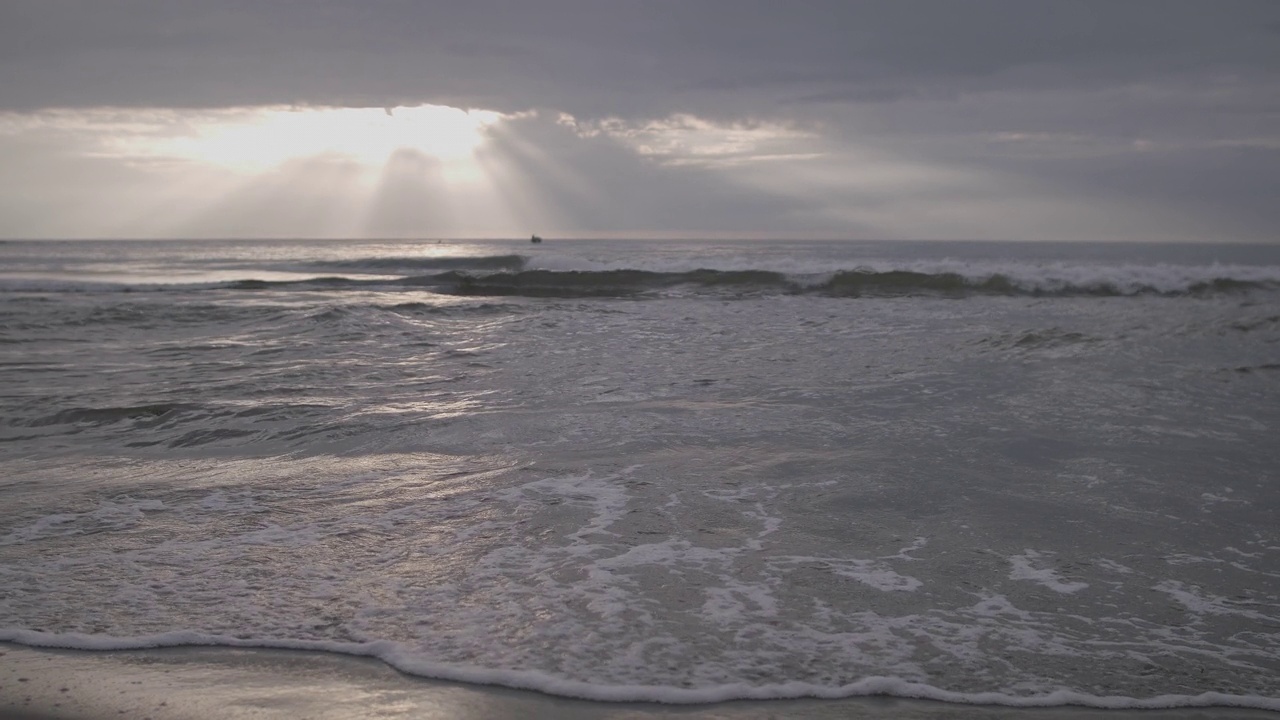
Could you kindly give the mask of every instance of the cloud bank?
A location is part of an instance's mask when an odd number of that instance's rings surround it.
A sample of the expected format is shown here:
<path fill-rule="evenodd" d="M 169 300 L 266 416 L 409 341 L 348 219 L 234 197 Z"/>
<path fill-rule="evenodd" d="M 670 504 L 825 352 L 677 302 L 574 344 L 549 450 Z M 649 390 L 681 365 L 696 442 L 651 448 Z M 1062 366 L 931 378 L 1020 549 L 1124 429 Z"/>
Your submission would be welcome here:
<path fill-rule="evenodd" d="M 1280 213 L 1266 188 L 1280 187 L 1280 8 L 1269 0 L 1192 1 L 988 0 L 801 1 L 580 1 L 425 3 L 402 0 L 229 0 L 213 4 L 188 0 L 10 0 L 0 8 L 0 231 L 6 237 L 109 236 L 452 236 L 548 234 L 1280 241 Z M 410 113 L 432 105 L 487 117 L 465 167 L 449 156 L 461 142 L 402 138 L 376 118 L 388 108 Z M 231 130 L 269 112 L 295 123 L 345 113 L 356 121 L 338 128 L 237 136 Z M 330 137 L 314 153 L 286 147 L 308 133 Z M 220 126 L 226 148 L 208 151 Z"/>

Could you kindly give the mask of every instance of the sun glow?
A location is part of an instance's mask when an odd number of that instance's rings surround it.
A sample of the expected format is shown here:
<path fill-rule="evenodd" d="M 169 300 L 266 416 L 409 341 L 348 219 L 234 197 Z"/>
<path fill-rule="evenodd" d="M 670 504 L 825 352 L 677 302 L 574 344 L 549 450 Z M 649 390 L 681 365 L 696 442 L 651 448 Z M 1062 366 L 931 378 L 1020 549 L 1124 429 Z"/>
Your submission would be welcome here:
<path fill-rule="evenodd" d="M 139 107 L 53 108 L 30 113 L 0 112 L 0 144 L 56 148 L 55 158 L 67 169 L 61 177 L 48 173 L 46 182 L 67 200 L 67 229 L 52 234 L 147 237 L 198 236 L 235 237 L 441 237 L 522 235 L 531 224 L 548 228 L 541 213 L 526 211 L 510 198 L 521 196 L 530 180 L 512 177 L 500 138 L 510 135 L 511 125 L 536 121 L 536 111 L 507 114 L 492 111 L 423 104 L 414 106 L 347 108 L 338 107 L 248 106 L 222 108 L 171 108 Z M 87 191 L 73 180 L 112 171 L 115 181 Z M 92 230 L 75 230 L 76 222 Z"/>
<path fill-rule="evenodd" d="M 249 172 L 257 172 L 284 164 L 289 160 L 318 156 L 343 156 L 369 166 L 383 166 L 396 152 L 415 151 L 449 165 L 469 164 L 473 154 L 484 142 L 486 129 L 503 118 L 500 113 L 433 105 L 392 108 L 263 108 L 231 117 L 195 120 L 186 134 L 164 138 L 132 138 L 133 143 L 148 142 L 148 147 L 131 147 L 126 150 L 153 156 L 182 158 Z"/>

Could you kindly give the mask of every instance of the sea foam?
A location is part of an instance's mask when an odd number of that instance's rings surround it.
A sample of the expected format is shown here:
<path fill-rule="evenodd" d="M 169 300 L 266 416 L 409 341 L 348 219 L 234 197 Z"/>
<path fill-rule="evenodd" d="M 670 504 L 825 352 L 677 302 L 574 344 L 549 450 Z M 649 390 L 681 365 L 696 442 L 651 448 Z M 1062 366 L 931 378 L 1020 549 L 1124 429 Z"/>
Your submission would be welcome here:
<path fill-rule="evenodd" d="M 388 640 L 359 643 L 291 640 L 260 640 L 178 631 L 139 637 L 113 637 L 72 633 L 56 634 L 0 627 L 0 640 L 33 647 L 93 651 L 119 651 L 202 646 L 316 651 L 379 659 L 404 673 L 425 678 L 533 691 L 572 698 L 609 702 L 646 702 L 670 704 L 706 704 L 736 700 L 829 699 L 882 696 L 963 704 L 1034 708 L 1070 706 L 1104 709 L 1154 709 L 1227 707 L 1280 711 L 1280 699 L 1209 692 L 1192 695 L 1164 694 L 1150 697 L 1100 696 L 1063 689 L 1030 696 L 988 691 L 952 691 L 901 678 L 874 676 L 835 686 L 822 686 L 801 682 L 755 684 L 738 683 L 695 688 L 639 685 L 600 685 L 561 678 L 541 672 L 446 664 L 424 659 Z"/>

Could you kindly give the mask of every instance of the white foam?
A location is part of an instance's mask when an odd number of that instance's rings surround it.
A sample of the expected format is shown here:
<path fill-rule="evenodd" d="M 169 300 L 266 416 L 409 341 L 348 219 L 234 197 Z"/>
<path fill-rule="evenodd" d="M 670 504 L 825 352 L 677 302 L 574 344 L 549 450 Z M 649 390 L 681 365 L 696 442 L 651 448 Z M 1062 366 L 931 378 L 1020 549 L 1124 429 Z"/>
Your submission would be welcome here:
<path fill-rule="evenodd" d="M 358 459 L 294 459 L 290 464 L 217 462 L 214 479 L 202 478 L 200 492 L 165 495 L 166 502 L 121 496 L 70 521 L 150 519 L 138 542 L 112 547 L 90 542 L 36 567 L 0 567 L 0 584 L 18 591 L 0 599 L 6 624 L 139 634 L 129 637 L 39 633 L 11 627 L 3 637 L 21 642 L 104 649 L 194 644 L 309 649 L 378 657 L 406 672 L 445 679 L 506 685 L 593 699 L 704 702 L 739 698 L 834 697 L 881 693 L 967 702 L 1032 705 L 1089 704 L 1100 707 L 1161 707 L 1194 704 L 1203 696 L 1181 696 L 1171 705 L 1151 704 L 1151 698 L 1097 698 L 1061 689 L 1074 681 L 1042 658 L 1086 668 L 1117 653 L 1095 615 L 1023 610 L 1016 590 L 1002 596 L 977 587 L 972 599 L 956 587 L 931 570 L 938 559 L 924 536 L 866 555 L 783 555 L 795 515 L 786 515 L 780 489 L 803 494 L 807 487 L 761 484 L 720 493 L 648 468 L 548 473 L 534 466 L 470 467 L 439 457 L 383 456 Z M 1273 644 L 1263 638 L 1246 647 L 1172 637 L 1161 628 L 1132 624 L 1123 645 L 1180 658 L 1226 654 L 1257 677 Z M 69 602 L 71 620 L 60 619 L 43 606 L 69 578 L 94 584 L 94 603 Z M 1021 556 L 1040 578 L 1053 553 L 1029 550 Z M 1006 664 L 999 654 L 1011 650 L 1035 660 Z M 232 482 L 249 468 L 254 483 Z M 941 666 L 957 671 L 932 681 Z M 1272 687 L 1256 680 L 1248 691 Z"/>
<path fill-rule="evenodd" d="M 776 566 L 818 565 L 839 576 L 848 578 L 875 589 L 886 592 L 912 592 L 923 586 L 923 582 L 916 578 L 898 572 L 887 562 L 892 560 L 909 561 L 916 560 L 909 554 L 928 545 L 925 537 L 918 537 L 908 546 L 901 549 L 895 554 L 871 558 L 845 558 L 810 556 L 788 556 L 775 559 L 770 562 Z"/>
<path fill-rule="evenodd" d="M 1032 581 L 1059 593 L 1072 594 L 1089 587 L 1088 583 L 1064 581 L 1052 568 L 1037 568 L 1032 564 L 1043 557 L 1039 552 L 1028 549 L 1021 555 L 1016 555 L 1008 558 L 1012 568 L 1009 574 L 1010 579 Z"/>
<path fill-rule="evenodd" d="M 835 574 L 853 579 L 865 585 L 887 592 L 907 592 L 914 591 L 921 587 L 923 583 L 918 579 L 898 573 L 879 562 L 851 560 L 841 564 L 833 565 L 831 569 Z"/>
<path fill-rule="evenodd" d="M 985 691 L 971 692 L 948 690 L 899 677 L 871 676 L 848 683 L 827 686 L 803 682 L 780 682 L 755 685 L 741 682 L 690 688 L 666 686 L 597 684 L 567 679 L 543 672 L 442 663 L 424 659 L 399 644 L 384 640 L 368 642 L 342 642 L 278 639 L 248 639 L 183 630 L 142 636 L 114 637 L 73 633 L 59 634 L 0 627 L 0 640 L 36 647 L 104 651 L 196 646 L 306 650 L 376 658 L 403 672 L 433 679 L 537 691 L 560 696 L 608 702 L 651 702 L 673 704 L 699 704 L 741 700 L 762 700 L 807 698 L 830 699 L 877 696 L 930 700 L 961 704 L 1024 707 L 1080 706 L 1103 709 L 1152 709 L 1228 707 L 1280 711 L 1280 698 L 1207 692 L 1194 695 L 1164 694 L 1150 697 L 1102 696 L 1062 689 L 1027 695 Z"/>
<path fill-rule="evenodd" d="M 103 529 L 122 529 L 136 525 L 144 519 L 144 513 L 166 510 L 165 504 L 159 500 L 149 499 L 134 500 L 127 498 L 118 498 L 114 500 L 103 501 L 95 510 L 77 513 L 60 512 L 40 517 L 30 524 L 16 529 L 0 538 L 0 546 L 20 544 L 46 538 L 76 535 Z"/>
<path fill-rule="evenodd" d="M 1157 591 L 1168 594 L 1189 611 L 1196 614 L 1223 615 L 1232 615 L 1265 622 L 1272 625 L 1280 624 L 1280 617 L 1274 617 L 1257 611 L 1242 607 L 1226 598 L 1210 594 L 1179 581 L 1165 580 L 1152 587 Z"/>
<path fill-rule="evenodd" d="M 704 592 L 707 598 L 702 607 L 702 614 L 708 621 L 721 625 L 737 625 L 753 617 L 777 617 L 777 604 L 771 593 L 762 586 L 728 580 L 724 586 L 707 588 Z"/>
<path fill-rule="evenodd" d="M 998 619 L 1005 616 L 1009 616 L 1025 621 L 1033 620 L 1032 614 L 1015 607 L 1011 601 L 1004 595 L 983 593 L 980 600 L 971 607 L 968 611 L 979 617 Z"/>
<path fill-rule="evenodd" d="M 80 531 L 72 523 L 80 518 L 81 514 L 55 513 L 40 518 L 26 526 L 18 528 L 0 538 L 0 545 L 18 544 L 28 542 L 46 537 L 75 534 Z"/>
<path fill-rule="evenodd" d="M 1133 574 L 1134 571 L 1129 567 L 1108 559 L 1103 558 L 1094 560 L 1094 564 L 1104 569 L 1117 573 L 1126 575 Z"/>
<path fill-rule="evenodd" d="M 1029 291 L 1059 291 L 1070 288 L 1111 288 L 1123 294 L 1132 294 L 1149 288 L 1161 292 L 1185 292 L 1198 285 L 1222 279 L 1244 282 L 1280 284 L 1280 266 L 1264 266 L 1217 264 L 1198 265 L 1152 264 L 1112 264 L 1052 261 L 977 261 L 945 260 L 917 261 L 880 261 L 864 262 L 864 268 L 877 272 L 888 272 L 898 270 L 930 274 L 955 274 L 974 281 L 984 281 L 998 275 L 1006 278 L 1016 286 Z"/>
<path fill-rule="evenodd" d="M 234 515 L 266 512 L 267 508 L 260 504 L 252 494 L 247 492 L 229 492 L 218 490 L 200 500 L 200 506 L 207 511 Z"/>
<path fill-rule="evenodd" d="M 1221 496 L 1206 492 L 1201 494 L 1201 499 L 1214 503 L 1237 503 L 1246 505 L 1250 504 L 1249 501 Z"/>
<path fill-rule="evenodd" d="M 1164 556 L 1164 561 L 1170 565 L 1188 565 L 1205 563 L 1210 564 L 1217 564 L 1225 561 L 1216 558 L 1193 555 L 1186 553 L 1178 553 L 1172 555 Z"/>

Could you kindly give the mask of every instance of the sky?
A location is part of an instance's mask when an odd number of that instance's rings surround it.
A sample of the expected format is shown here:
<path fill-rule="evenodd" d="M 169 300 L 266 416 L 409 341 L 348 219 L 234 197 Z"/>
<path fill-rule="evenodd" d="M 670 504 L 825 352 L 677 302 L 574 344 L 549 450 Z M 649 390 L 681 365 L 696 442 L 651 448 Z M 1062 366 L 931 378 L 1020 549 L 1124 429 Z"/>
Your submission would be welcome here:
<path fill-rule="evenodd" d="M 1280 2 L 1273 0 L 347 0 L 6 0 L 0 4 L 0 238 L 459 237 L 643 237 L 1080 240 L 1280 242 Z"/>

